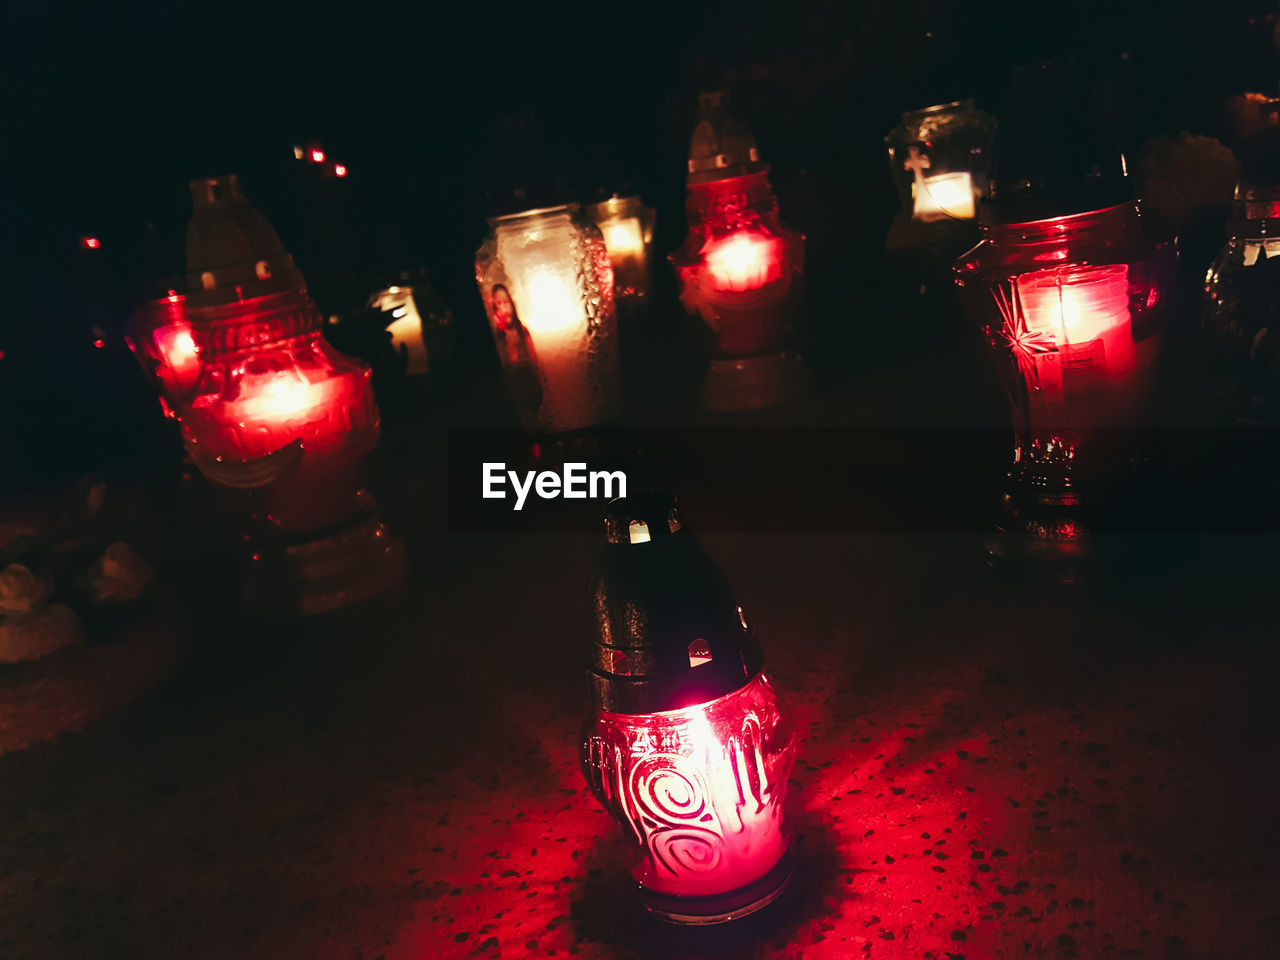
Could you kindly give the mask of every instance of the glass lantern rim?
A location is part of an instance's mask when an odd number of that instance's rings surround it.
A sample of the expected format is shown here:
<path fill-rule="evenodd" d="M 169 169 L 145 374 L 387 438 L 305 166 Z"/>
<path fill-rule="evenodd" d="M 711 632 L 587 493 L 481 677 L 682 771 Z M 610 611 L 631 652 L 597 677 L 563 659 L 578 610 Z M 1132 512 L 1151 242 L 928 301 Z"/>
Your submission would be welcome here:
<path fill-rule="evenodd" d="M 964 98 L 915 109 L 901 112 L 901 117 L 904 122 L 911 118 L 927 116 L 953 109 L 968 106 L 973 106 L 976 101 L 972 98 Z"/>
<path fill-rule="evenodd" d="M 559 213 L 573 213 L 580 209 L 580 203 L 568 203 L 536 208 L 514 213 L 501 215 L 489 218 L 487 222 L 492 226 L 504 225 L 527 219 L 531 219 Z"/>
<path fill-rule="evenodd" d="M 986 222 L 981 225 L 984 233 L 1028 233 L 1065 232 L 1089 219 L 1131 208 L 1140 215 L 1140 206 L 1137 200 L 1132 199 L 1113 205 L 1074 213 L 1023 221 L 1005 222 Z"/>
<path fill-rule="evenodd" d="M 602 719 L 617 718 L 621 720 L 633 721 L 639 719 L 678 723 L 687 721 L 690 717 L 680 716 L 687 713 L 691 714 L 728 697 L 736 695 L 762 677 L 772 687 L 772 683 L 765 669 L 761 668 L 745 679 L 741 685 L 721 695 L 679 707 L 643 713 L 630 713 L 598 709 L 593 710 L 594 716 Z"/>

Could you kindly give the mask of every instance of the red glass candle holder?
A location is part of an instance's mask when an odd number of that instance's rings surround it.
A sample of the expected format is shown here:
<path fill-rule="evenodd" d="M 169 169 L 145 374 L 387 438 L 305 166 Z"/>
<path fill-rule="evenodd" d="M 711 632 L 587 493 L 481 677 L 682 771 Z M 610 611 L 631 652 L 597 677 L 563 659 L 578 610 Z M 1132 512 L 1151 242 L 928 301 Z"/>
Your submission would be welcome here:
<path fill-rule="evenodd" d="M 647 909 L 667 921 L 711 925 L 758 911 L 781 893 L 790 878 L 790 838 L 783 805 L 798 739 L 786 704 L 765 673 L 757 639 L 715 565 L 681 527 L 672 497 L 648 496 L 612 502 L 605 519 L 608 538 L 605 566 L 593 592 L 598 637 L 592 651 L 591 677 L 595 710 L 585 726 L 581 755 L 584 773 L 595 795 L 633 840 L 634 876 Z"/>
<path fill-rule="evenodd" d="M 714 335 L 714 357 L 704 393 L 704 404 L 712 409 L 738 409 L 768 406 L 784 401 L 798 389 L 799 359 L 790 348 L 795 317 L 803 287 L 804 235 L 785 227 L 752 134 L 725 109 L 724 94 L 708 94 L 700 99 L 701 118 L 691 141 L 686 209 L 690 233 L 682 247 L 669 257 L 681 280 L 681 299 L 688 311 L 701 319 Z"/>
<path fill-rule="evenodd" d="M 955 275 L 971 318 L 980 325 L 1011 404 L 1015 444 L 1004 530 L 1033 536 L 1032 553 L 1065 558 L 1080 555 L 1088 524 L 1081 521 L 1082 499 L 1099 493 L 1140 454 L 1137 428 L 1154 425 L 1154 380 L 1163 316 L 1175 280 L 1176 242 L 1160 235 L 1133 201 L 1101 209 L 1029 222 L 983 225 L 984 239 L 955 263 Z"/>
<path fill-rule="evenodd" d="M 199 382 L 179 413 L 192 462 L 226 495 L 242 518 L 256 568 L 247 590 L 251 603 L 299 613 L 323 612 L 372 595 L 397 584 L 405 573 L 403 550 L 373 514 L 374 500 L 362 485 L 362 461 L 378 442 L 379 420 L 367 365 L 337 352 L 321 335 L 322 318 L 306 292 L 305 284 L 269 223 L 244 199 L 235 176 L 193 182 L 196 209 L 188 231 L 189 315 L 202 366 Z"/>
<path fill-rule="evenodd" d="M 168 296 L 142 304 L 126 326 L 125 339 L 147 378 L 157 391 L 162 409 L 166 417 L 173 418 L 192 393 L 200 377 L 201 365 L 198 350 L 186 309 L 185 297 L 171 290 Z"/>

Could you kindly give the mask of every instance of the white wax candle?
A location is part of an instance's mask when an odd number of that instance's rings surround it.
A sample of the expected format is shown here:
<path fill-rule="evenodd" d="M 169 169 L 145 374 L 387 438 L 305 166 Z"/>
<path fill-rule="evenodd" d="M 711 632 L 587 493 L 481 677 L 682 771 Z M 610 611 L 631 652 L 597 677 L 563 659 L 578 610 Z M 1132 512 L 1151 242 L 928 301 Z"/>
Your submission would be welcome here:
<path fill-rule="evenodd" d="M 1244 249 L 1243 266 L 1254 266 L 1264 249 L 1268 259 L 1280 255 L 1280 239 L 1259 239 L 1246 241 Z"/>
<path fill-rule="evenodd" d="M 1112 377 L 1124 375 L 1132 369 L 1136 361 L 1136 348 L 1132 334 L 1128 295 L 1128 265 L 1120 264 L 1081 268 L 1049 269 L 1022 275 L 1016 282 L 1023 315 L 1028 332 L 1050 335 L 1059 348 L 1077 346 L 1101 340 L 1106 374 Z"/>
<path fill-rule="evenodd" d="M 533 347 L 543 389 L 542 406 L 544 417 L 555 429 L 568 430 L 591 424 L 598 419 L 592 394 L 587 357 L 587 330 L 585 309 L 569 273 L 542 269 L 535 272 L 524 284 L 522 302 L 518 306 Z"/>
<path fill-rule="evenodd" d="M 423 338 L 422 323 L 413 295 L 412 287 L 392 286 L 377 297 L 374 306 L 381 311 L 392 313 L 392 321 L 386 328 L 391 335 L 393 347 L 399 352 L 403 345 L 407 355 L 407 373 L 411 375 L 427 373 L 429 369 L 429 359 Z"/>
<path fill-rule="evenodd" d="M 971 176 L 967 171 L 927 177 L 919 177 L 912 183 L 913 207 L 914 219 L 929 222 L 944 219 L 973 219 L 975 215 L 975 200 Z"/>

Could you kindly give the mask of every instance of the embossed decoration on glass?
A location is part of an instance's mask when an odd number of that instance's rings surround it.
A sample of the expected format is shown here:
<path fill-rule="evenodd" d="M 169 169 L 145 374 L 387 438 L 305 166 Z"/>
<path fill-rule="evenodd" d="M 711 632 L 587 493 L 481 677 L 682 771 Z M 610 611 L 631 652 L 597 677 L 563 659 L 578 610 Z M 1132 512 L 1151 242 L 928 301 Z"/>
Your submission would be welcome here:
<path fill-rule="evenodd" d="M 619 398 L 618 353 L 612 267 L 599 229 L 583 218 L 577 205 L 563 205 L 490 219 L 492 232 L 476 254 L 476 279 L 486 309 L 511 397 L 525 425 L 559 433 L 593 426 L 615 415 Z"/>
<path fill-rule="evenodd" d="M 689 925 L 725 922 L 760 909 L 778 896 L 790 878 L 790 837 L 783 814 L 787 782 L 795 757 L 796 737 L 787 706 L 763 670 L 757 639 L 715 565 L 681 527 L 672 497 L 644 495 L 610 503 L 605 521 L 610 544 L 594 594 L 598 638 L 593 649 L 592 680 L 595 709 L 584 730 L 582 756 L 584 774 L 595 795 L 634 840 L 634 876 L 647 909 L 664 919 Z"/>

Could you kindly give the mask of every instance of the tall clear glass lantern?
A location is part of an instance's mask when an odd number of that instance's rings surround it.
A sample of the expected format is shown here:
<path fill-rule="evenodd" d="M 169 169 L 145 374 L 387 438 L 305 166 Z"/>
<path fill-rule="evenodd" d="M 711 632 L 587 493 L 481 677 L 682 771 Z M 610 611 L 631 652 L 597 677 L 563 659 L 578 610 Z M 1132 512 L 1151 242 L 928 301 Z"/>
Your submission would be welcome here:
<path fill-rule="evenodd" d="M 777 405 L 794 396 L 804 380 L 799 354 L 792 347 L 794 325 L 803 289 L 804 235 L 784 225 L 752 132 L 728 111 L 725 93 L 711 93 L 699 97 L 699 121 L 692 136 L 688 164 L 686 211 L 689 231 L 683 246 L 669 256 L 681 281 L 681 299 L 687 310 L 704 322 L 714 338 L 713 356 L 703 394 L 704 407 L 715 410 L 749 409 Z"/>
<path fill-rule="evenodd" d="M 1221 373 L 1221 388 L 1218 394 L 1225 415 L 1233 420 L 1274 424 L 1280 416 L 1280 184 L 1275 162 L 1280 155 L 1280 138 L 1270 133 L 1259 135 L 1261 150 L 1256 143 L 1245 148 L 1246 168 L 1236 191 L 1233 216 L 1228 226 L 1228 238 L 1206 275 L 1203 333 Z"/>
<path fill-rule="evenodd" d="M 647 494 L 611 502 L 606 512 L 606 554 L 591 595 L 596 631 L 591 648 L 590 673 L 593 709 L 584 726 L 580 755 L 584 776 L 597 799 L 624 829 L 632 854 L 632 874 L 646 909 L 665 921 L 695 925 L 727 922 L 758 910 L 778 897 L 792 876 L 791 837 L 784 802 L 799 740 L 789 707 L 764 670 L 758 639 L 718 568 L 682 527 L 673 497 Z"/>
<path fill-rule="evenodd" d="M 308 294 L 306 284 L 270 223 L 245 198 L 235 175 L 192 181 L 194 208 L 187 234 L 188 314 L 201 365 L 198 383 L 178 412 L 188 453 L 200 472 L 225 496 L 254 559 L 245 595 L 248 605 L 273 612 L 311 614 L 332 610 L 397 586 L 407 572 L 403 549 L 374 515 L 374 499 L 363 484 L 362 462 L 379 440 L 380 418 L 371 387 L 369 366 L 337 351 L 321 334 L 323 319 Z"/>
<path fill-rule="evenodd" d="M 1113 206 L 1024 222 L 984 223 L 982 242 L 955 262 L 955 275 L 971 320 L 980 327 L 1010 402 L 1014 428 L 1014 451 L 1001 531 L 1012 536 L 991 541 L 994 560 L 1051 560 L 1060 568 L 1051 576 L 1073 580 L 1086 553 L 1091 513 L 1110 484 L 1138 455 L 1138 427 L 1152 425 L 1154 373 L 1165 309 L 1175 283 L 1176 243 L 1153 227 L 1135 200 Z"/>
<path fill-rule="evenodd" d="M 613 271 L 615 301 L 619 309 L 644 306 L 649 297 L 651 274 L 651 255 L 656 212 L 645 205 L 639 196 L 615 196 L 587 206 L 586 213 L 602 232 Z"/>
<path fill-rule="evenodd" d="M 973 100 L 961 100 L 903 113 L 900 122 L 885 138 L 893 178 L 901 198 L 905 218 L 918 224 L 928 224 L 975 220 L 978 199 L 985 193 L 989 147 L 996 127 L 995 118 L 975 107 Z"/>
<path fill-rule="evenodd" d="M 572 204 L 524 211 L 490 219 L 491 233 L 476 254 L 476 277 L 512 399 L 525 426 L 560 434 L 600 424 L 617 414 L 620 401 L 618 343 L 612 266 L 602 233 L 583 216 L 578 205 Z"/>

